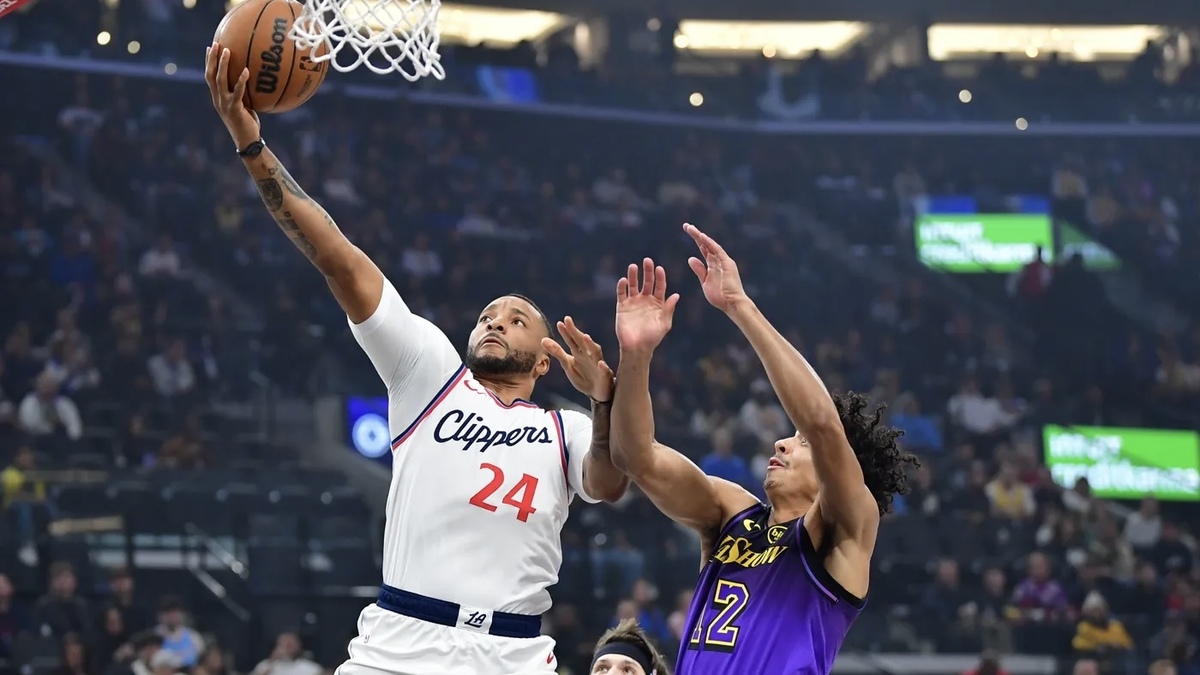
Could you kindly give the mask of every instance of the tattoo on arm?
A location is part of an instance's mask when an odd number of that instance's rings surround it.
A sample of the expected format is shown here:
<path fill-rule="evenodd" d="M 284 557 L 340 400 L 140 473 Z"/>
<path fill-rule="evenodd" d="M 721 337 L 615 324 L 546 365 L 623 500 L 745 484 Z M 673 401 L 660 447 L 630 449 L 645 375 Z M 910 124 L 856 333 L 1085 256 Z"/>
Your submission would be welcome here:
<path fill-rule="evenodd" d="M 299 199 L 305 200 L 309 200 L 309 197 L 287 171 L 284 167 L 279 166 L 280 179 L 284 188 L 293 196 Z"/>
<path fill-rule="evenodd" d="M 276 179 L 272 178 L 257 181 L 257 187 L 261 197 L 270 212 L 274 212 L 282 208 L 284 197 L 280 184 Z"/>
<path fill-rule="evenodd" d="M 284 211 L 274 217 L 279 226 L 293 243 L 308 259 L 313 260 L 317 254 L 317 250 L 315 246 L 303 233 L 289 211 Z"/>
<path fill-rule="evenodd" d="M 592 401 L 591 407 L 593 420 L 592 433 L 591 451 L 599 454 L 598 456 L 608 457 L 610 450 L 610 424 L 611 402 L 602 402 Z"/>

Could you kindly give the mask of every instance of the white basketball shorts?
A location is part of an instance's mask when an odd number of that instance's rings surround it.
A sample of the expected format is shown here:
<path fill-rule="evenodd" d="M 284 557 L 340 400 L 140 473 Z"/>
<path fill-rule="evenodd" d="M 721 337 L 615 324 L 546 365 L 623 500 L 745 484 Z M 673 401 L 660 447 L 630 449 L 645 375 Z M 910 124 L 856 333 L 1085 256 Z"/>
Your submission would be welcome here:
<path fill-rule="evenodd" d="M 358 636 L 348 644 L 348 659 L 335 671 L 335 675 L 554 675 L 558 666 L 554 653 L 555 642 L 551 637 L 519 638 L 501 637 L 428 622 L 392 612 L 373 604 L 363 610 L 358 621 Z"/>

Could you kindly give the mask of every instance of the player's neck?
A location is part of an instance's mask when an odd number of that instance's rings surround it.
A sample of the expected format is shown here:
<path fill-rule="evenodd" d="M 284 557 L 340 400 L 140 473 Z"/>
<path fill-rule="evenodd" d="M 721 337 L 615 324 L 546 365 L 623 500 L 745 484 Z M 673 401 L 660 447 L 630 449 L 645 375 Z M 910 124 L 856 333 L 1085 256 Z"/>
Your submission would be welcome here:
<path fill-rule="evenodd" d="M 783 503 L 777 504 L 772 501 L 772 509 L 770 519 L 770 525 L 790 522 L 804 516 L 812 507 L 812 500 L 791 499 L 793 500 L 779 500 Z"/>
<path fill-rule="evenodd" d="M 476 376 L 476 380 L 500 399 L 506 406 L 510 406 L 517 400 L 528 400 L 532 397 L 533 386 L 531 382 L 506 380 L 497 378 L 489 378 Z"/>

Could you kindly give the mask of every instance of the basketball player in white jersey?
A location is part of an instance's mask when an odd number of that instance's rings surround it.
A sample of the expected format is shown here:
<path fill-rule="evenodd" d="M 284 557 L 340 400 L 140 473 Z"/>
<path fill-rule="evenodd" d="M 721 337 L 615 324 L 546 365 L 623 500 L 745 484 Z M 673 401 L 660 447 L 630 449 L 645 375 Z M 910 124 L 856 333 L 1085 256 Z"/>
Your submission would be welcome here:
<path fill-rule="evenodd" d="M 558 326 L 571 350 L 569 354 L 550 338 L 550 324 L 532 301 L 517 295 L 500 296 L 483 309 L 469 339 L 465 362 L 439 329 L 411 311 L 375 264 L 343 236 L 327 213 L 300 188 L 261 139 L 258 119 L 242 102 L 248 75 L 244 71 L 232 91 L 227 83 L 228 51 L 213 43 L 206 56 L 206 77 L 215 104 L 273 219 L 322 274 L 346 315 L 352 332 L 387 386 L 394 458 L 383 553 L 383 584 L 377 602 L 364 610 L 340 675 L 518 675 L 552 673 L 556 670 L 553 639 L 540 636 L 540 615 L 551 606 L 548 588 L 556 582 L 562 556 L 560 534 L 573 494 L 589 502 L 618 499 L 626 489 L 627 479 L 612 465 L 608 448 L 608 414 L 614 388 L 612 371 L 601 359 L 600 348 L 568 318 Z M 593 399 L 594 423 L 581 413 L 548 411 L 528 402 L 537 379 L 549 371 L 551 355 L 562 363 L 574 386 Z"/>

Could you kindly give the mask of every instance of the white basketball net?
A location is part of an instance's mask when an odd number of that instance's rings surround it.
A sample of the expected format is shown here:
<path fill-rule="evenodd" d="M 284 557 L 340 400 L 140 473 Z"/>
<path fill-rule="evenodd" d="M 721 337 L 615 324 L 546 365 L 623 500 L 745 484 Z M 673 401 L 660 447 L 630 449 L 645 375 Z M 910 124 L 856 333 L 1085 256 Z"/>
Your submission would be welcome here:
<path fill-rule="evenodd" d="M 333 68 L 341 72 L 347 72 L 362 66 L 377 74 L 399 73 L 411 82 L 430 75 L 440 80 L 446 76 L 438 52 L 440 34 L 437 20 L 442 0 L 304 0 L 304 7 L 300 17 L 293 23 L 292 36 L 299 50 L 312 52 L 314 61 L 328 61 Z M 316 56 L 315 51 L 322 44 L 328 44 L 328 54 Z"/>

